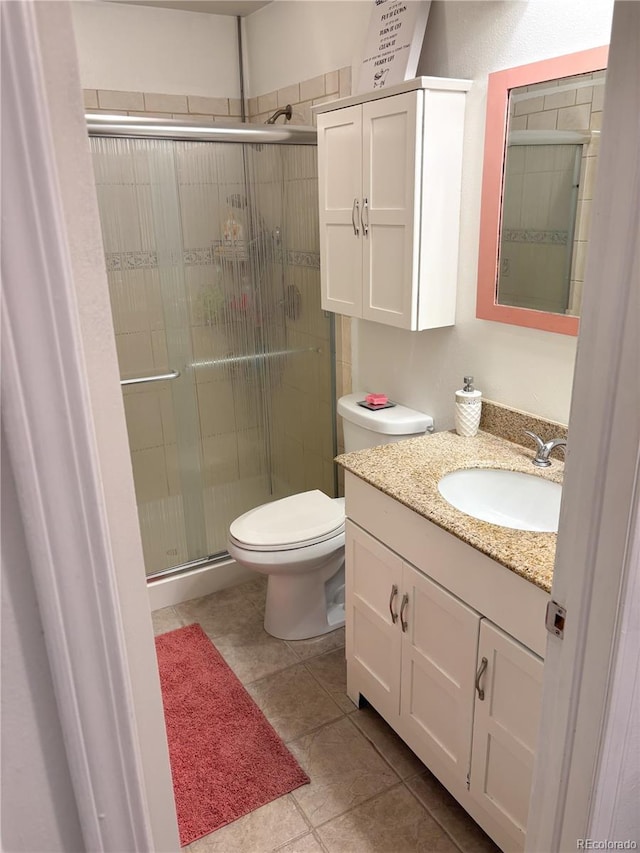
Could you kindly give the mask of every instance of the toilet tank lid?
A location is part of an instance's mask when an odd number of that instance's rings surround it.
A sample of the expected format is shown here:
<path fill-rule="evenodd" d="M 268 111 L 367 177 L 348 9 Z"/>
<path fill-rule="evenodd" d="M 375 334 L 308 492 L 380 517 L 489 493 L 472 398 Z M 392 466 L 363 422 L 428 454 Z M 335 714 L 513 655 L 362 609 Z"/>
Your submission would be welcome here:
<path fill-rule="evenodd" d="M 297 494 L 260 506 L 245 513 L 232 522 L 229 533 L 239 542 L 256 547 L 265 547 L 306 542 L 328 534 L 332 531 L 340 529 L 344 524 L 344 502 L 332 499 L 318 489 Z"/>
<path fill-rule="evenodd" d="M 339 398 L 337 406 L 337 413 L 350 422 L 364 428 L 381 434 L 396 435 L 406 435 L 421 434 L 433 428 L 433 418 L 421 412 L 398 404 L 391 408 L 384 408 L 376 411 L 361 407 L 357 403 L 364 400 L 367 392 L 356 392 Z"/>

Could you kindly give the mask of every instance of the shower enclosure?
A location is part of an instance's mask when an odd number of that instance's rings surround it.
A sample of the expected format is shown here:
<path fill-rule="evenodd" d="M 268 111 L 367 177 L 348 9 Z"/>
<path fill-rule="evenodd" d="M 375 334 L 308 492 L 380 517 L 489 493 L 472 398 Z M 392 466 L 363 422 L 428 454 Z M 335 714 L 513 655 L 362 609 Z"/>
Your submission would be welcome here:
<path fill-rule="evenodd" d="M 253 506 L 314 487 L 335 496 L 335 387 L 332 320 L 320 308 L 315 131 L 243 125 L 227 128 L 198 127 L 176 122 L 88 117 L 113 316 L 147 575 L 180 571 L 226 555 L 226 535 L 230 521 Z"/>

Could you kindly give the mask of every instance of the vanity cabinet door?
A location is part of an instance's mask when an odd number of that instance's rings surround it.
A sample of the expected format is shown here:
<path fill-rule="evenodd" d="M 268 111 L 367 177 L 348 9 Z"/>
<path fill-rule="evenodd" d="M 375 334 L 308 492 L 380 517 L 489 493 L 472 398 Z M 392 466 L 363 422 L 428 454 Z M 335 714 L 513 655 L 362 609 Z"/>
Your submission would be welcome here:
<path fill-rule="evenodd" d="M 317 115 L 318 142 L 318 178 L 322 308 L 349 316 L 362 317 L 362 252 L 363 234 L 361 205 L 363 196 L 362 187 L 362 106 L 359 105 Z"/>
<path fill-rule="evenodd" d="M 481 615 L 409 565 L 404 563 L 403 587 L 409 598 L 403 614 L 402 676 L 401 699 L 401 735 L 421 759 L 441 780 L 461 787 L 465 785 L 470 762 L 472 737 L 475 672 L 475 665 Z"/>
<path fill-rule="evenodd" d="M 470 786 L 471 795 L 493 819 L 495 823 L 504 833 L 504 841 L 497 841 L 505 849 L 524 849 L 534 758 L 540 715 L 544 661 L 487 620 L 482 621 L 478 654 L 478 667 L 483 669 L 475 702 L 473 744 Z"/>
<path fill-rule="evenodd" d="M 401 641 L 398 618 L 401 603 L 402 561 L 398 556 L 348 520 L 346 524 L 346 631 L 347 693 L 357 705 L 361 693 L 392 726 L 397 727 L 400 709 Z"/>

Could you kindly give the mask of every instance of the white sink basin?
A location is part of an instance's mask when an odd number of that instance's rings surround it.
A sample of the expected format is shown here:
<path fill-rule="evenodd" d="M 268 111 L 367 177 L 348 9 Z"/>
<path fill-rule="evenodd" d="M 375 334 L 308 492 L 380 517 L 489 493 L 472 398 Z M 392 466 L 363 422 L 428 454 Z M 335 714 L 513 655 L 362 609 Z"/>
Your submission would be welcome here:
<path fill-rule="evenodd" d="M 439 492 L 449 503 L 462 512 L 481 520 L 513 529 L 542 532 L 557 532 L 562 488 L 560 484 L 530 474 L 496 469 L 462 469 L 447 474 L 438 483 Z"/>

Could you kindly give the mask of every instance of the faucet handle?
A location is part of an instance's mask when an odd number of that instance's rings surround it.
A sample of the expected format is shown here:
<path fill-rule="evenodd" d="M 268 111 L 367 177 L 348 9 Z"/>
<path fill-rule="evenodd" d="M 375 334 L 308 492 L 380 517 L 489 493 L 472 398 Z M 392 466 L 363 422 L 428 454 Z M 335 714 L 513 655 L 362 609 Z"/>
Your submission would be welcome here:
<path fill-rule="evenodd" d="M 523 430 L 523 432 L 534 440 L 536 444 L 537 448 L 539 452 L 543 451 L 545 446 L 545 442 L 535 433 L 531 431 L 527 430 Z"/>

